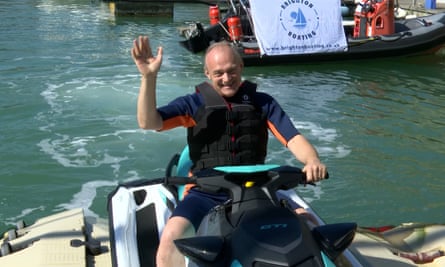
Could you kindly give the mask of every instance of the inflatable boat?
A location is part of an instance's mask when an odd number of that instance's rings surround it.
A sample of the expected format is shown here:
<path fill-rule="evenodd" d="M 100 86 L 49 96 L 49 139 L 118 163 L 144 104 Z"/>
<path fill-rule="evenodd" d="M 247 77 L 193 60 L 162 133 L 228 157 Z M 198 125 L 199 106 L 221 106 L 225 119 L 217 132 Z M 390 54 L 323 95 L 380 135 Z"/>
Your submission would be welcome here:
<path fill-rule="evenodd" d="M 180 34 L 185 38 L 179 43 L 188 50 L 194 53 L 202 52 L 212 43 L 224 40 L 231 43 L 238 51 L 242 57 L 246 66 L 257 66 L 275 64 L 312 63 L 332 61 L 354 60 L 409 56 L 435 53 L 442 48 L 445 43 L 445 12 L 426 16 L 416 17 L 409 16 L 397 17 L 394 13 L 401 10 L 394 7 L 394 0 L 363 0 L 358 4 L 353 17 L 348 19 L 341 16 L 340 5 L 337 0 L 328 0 L 334 4 L 330 9 L 339 10 L 338 16 L 320 15 L 320 6 L 326 6 L 325 1 L 284 1 L 274 14 L 273 7 L 279 5 L 269 1 L 255 10 L 252 5 L 257 2 L 264 3 L 258 0 L 240 1 L 233 0 L 228 7 L 223 9 L 218 6 L 212 6 L 209 10 L 210 23 L 205 26 L 200 22 L 193 22 L 180 29 Z M 345 38 L 341 41 L 327 39 L 333 30 L 337 30 L 335 38 Z M 258 14 L 255 20 L 255 12 L 271 9 L 270 13 Z M 293 9 L 288 16 L 284 18 L 285 9 Z M 287 17 L 292 17 L 293 22 L 290 26 Z M 270 22 L 266 21 L 269 17 L 273 17 Z"/>
<path fill-rule="evenodd" d="M 229 189 L 232 200 L 211 211 L 201 225 L 196 237 L 178 240 L 176 244 L 188 259 L 188 266 L 385 266 L 400 267 L 419 266 L 432 267 L 445 266 L 445 225 L 412 223 L 396 226 L 374 227 L 358 227 L 353 223 L 326 224 L 296 192 L 293 187 L 305 180 L 299 168 L 274 165 L 263 165 L 217 168 L 203 178 L 186 177 L 190 166 L 186 148 L 181 155 L 175 155 L 169 163 L 165 177 L 147 180 L 139 180 L 122 184 L 110 193 L 108 206 L 109 220 L 85 217 L 82 209 L 73 209 L 42 218 L 28 226 L 22 221 L 18 222 L 15 228 L 5 232 L 1 240 L 0 266 L 99 266 L 132 266 L 155 266 L 155 254 L 162 230 L 173 209 L 180 200 L 184 183 L 194 183 L 207 190 Z M 310 224 L 291 211 L 296 206 L 306 208 L 317 220 L 316 225 Z"/>

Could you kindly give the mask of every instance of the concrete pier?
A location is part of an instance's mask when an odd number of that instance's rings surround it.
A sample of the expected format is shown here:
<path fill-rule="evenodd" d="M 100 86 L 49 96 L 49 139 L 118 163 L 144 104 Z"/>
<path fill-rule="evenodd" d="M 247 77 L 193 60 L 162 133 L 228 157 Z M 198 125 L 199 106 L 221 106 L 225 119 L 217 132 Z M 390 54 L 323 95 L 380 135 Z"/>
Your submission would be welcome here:
<path fill-rule="evenodd" d="M 217 0 L 107 0 L 103 2 L 108 2 L 111 10 L 116 15 L 125 16 L 129 16 L 133 15 L 138 16 L 173 16 L 175 3 L 194 3 L 192 4 L 200 3 L 206 5 L 212 5 L 217 3 Z"/>
<path fill-rule="evenodd" d="M 420 11 L 424 11 L 432 13 L 445 12 L 445 0 L 398 0 L 399 5 L 403 8 L 407 9 L 411 9 Z M 430 8 L 432 6 L 432 2 L 434 2 L 435 6 L 435 8 L 434 9 Z"/>
<path fill-rule="evenodd" d="M 139 2 L 117 1 L 115 2 L 109 2 L 108 4 L 111 12 L 119 16 L 173 16 L 173 3 L 169 3 Z"/>
<path fill-rule="evenodd" d="M 217 4 L 218 0 L 113 0 L 103 0 L 110 3 L 110 7 L 115 14 L 124 16 L 129 15 L 156 16 L 173 16 L 174 10 L 174 3 L 199 3 L 209 5 Z M 445 0 L 395 0 L 395 4 L 399 4 L 400 7 L 409 10 L 421 12 L 432 13 L 445 12 Z M 343 0 L 348 5 L 355 5 L 355 0 Z M 433 6 L 435 8 L 429 8 Z"/>

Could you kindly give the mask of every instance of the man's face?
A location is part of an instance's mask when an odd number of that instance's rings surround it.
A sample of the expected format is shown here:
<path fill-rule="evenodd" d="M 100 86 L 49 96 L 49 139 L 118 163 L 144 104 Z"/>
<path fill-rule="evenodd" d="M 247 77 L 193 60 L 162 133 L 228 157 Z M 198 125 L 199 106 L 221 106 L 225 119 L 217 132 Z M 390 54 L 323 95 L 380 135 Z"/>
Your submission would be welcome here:
<path fill-rule="evenodd" d="M 206 65 L 205 74 L 211 82 L 211 83 L 214 88 L 221 96 L 226 97 L 231 97 L 235 95 L 238 90 L 242 80 L 241 75 L 242 70 L 243 66 L 242 62 L 236 58 L 232 51 L 230 47 L 226 46 L 218 46 L 209 51 L 205 59 Z"/>

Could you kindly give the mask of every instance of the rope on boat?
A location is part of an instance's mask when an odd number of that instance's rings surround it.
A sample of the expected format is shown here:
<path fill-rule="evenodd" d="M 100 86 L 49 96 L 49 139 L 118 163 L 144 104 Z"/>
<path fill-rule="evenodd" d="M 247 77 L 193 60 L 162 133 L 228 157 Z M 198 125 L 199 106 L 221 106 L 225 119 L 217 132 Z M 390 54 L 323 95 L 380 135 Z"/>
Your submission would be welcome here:
<path fill-rule="evenodd" d="M 394 254 L 395 255 L 412 260 L 414 263 L 419 264 L 431 263 L 432 262 L 437 258 L 444 256 L 445 256 L 445 252 L 443 250 L 437 249 L 438 250 L 434 250 L 426 252 L 411 252 L 413 253 L 407 252 L 400 252 L 402 251 L 397 252 L 393 252 Z"/>
<path fill-rule="evenodd" d="M 229 37 L 230 35 L 230 33 L 229 32 L 221 21 L 218 21 L 218 23 L 221 27 L 226 33 Z"/>

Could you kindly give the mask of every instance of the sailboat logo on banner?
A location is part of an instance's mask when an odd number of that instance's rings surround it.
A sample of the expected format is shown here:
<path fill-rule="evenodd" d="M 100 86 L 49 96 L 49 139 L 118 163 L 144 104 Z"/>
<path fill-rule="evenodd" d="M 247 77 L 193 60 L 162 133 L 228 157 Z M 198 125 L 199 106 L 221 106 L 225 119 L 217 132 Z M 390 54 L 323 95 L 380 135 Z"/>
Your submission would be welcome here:
<path fill-rule="evenodd" d="M 306 19 L 301 9 L 299 7 L 298 12 L 291 12 L 291 14 L 290 14 L 295 23 L 294 26 L 294 27 L 298 28 L 302 28 L 306 27 L 307 24 Z"/>
<path fill-rule="evenodd" d="M 306 40 L 311 39 L 318 35 L 318 31 L 320 19 L 318 12 L 315 7 L 315 4 L 309 1 L 287 1 L 281 4 L 280 11 L 280 21 L 283 28 L 291 39 L 300 40 Z"/>

